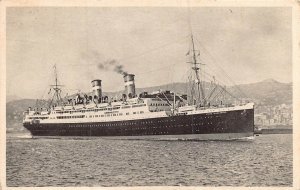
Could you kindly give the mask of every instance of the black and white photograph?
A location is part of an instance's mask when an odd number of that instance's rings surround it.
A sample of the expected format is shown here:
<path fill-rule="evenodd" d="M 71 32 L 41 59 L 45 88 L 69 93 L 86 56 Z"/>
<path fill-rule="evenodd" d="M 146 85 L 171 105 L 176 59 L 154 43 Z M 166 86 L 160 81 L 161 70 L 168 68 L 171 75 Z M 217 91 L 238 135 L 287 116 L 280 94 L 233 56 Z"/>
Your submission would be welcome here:
<path fill-rule="evenodd" d="M 5 77 L 5 86 L 1 85 L 5 98 L 1 98 L 5 122 L 0 124 L 4 132 L 4 156 L 5 162 L 3 188 L 34 187 L 142 187 L 205 187 L 295 187 L 295 155 L 292 150 L 295 131 L 294 103 L 299 106 L 299 97 L 293 101 L 293 90 L 296 83 L 293 78 L 294 61 L 293 57 L 295 36 L 294 7 L 290 0 L 280 6 L 203 6 L 187 0 L 176 6 L 142 6 L 138 4 L 129 6 L 106 6 L 99 4 L 95 6 L 59 6 L 22 5 L 5 7 L 5 63 L 0 65 Z"/>

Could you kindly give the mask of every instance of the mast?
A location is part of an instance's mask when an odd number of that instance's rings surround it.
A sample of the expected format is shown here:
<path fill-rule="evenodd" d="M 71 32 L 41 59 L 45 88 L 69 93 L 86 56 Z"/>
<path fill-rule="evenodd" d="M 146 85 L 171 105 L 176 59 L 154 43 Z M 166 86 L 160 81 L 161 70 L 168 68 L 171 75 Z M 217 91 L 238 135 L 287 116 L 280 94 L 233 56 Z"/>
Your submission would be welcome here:
<path fill-rule="evenodd" d="M 173 114 L 175 114 L 175 97 L 176 99 L 175 94 L 175 89 L 173 93 L 174 94 L 173 101 Z"/>
<path fill-rule="evenodd" d="M 204 106 L 205 104 L 205 96 L 203 88 L 201 78 L 200 80 L 199 72 L 201 72 L 200 65 L 202 64 L 197 62 L 197 58 L 196 53 L 194 41 L 193 34 L 191 34 L 192 50 L 192 61 L 191 63 L 193 64 L 192 68 L 194 71 L 195 76 L 195 80 L 194 81 L 197 87 L 196 101 L 196 105 L 199 106 L 202 102 Z M 194 94 L 193 96 L 194 91 L 193 89 L 191 93 L 192 99 L 194 99 Z M 194 104 L 194 103 L 195 102 L 191 103 Z"/>
<path fill-rule="evenodd" d="M 60 89 L 58 87 L 57 70 L 56 63 L 54 66 L 55 81 L 55 88 L 54 89 L 56 93 L 55 92 L 57 100 L 60 100 Z"/>
<path fill-rule="evenodd" d="M 54 99 L 56 99 L 57 106 L 58 105 L 62 102 L 61 94 L 61 90 L 60 86 L 64 86 L 63 85 L 59 85 L 58 82 L 58 77 L 56 64 L 53 66 L 54 70 L 55 84 L 53 85 L 49 85 L 53 87 L 51 88 L 55 91 L 51 101 L 50 103 L 50 107 L 52 104 Z"/>

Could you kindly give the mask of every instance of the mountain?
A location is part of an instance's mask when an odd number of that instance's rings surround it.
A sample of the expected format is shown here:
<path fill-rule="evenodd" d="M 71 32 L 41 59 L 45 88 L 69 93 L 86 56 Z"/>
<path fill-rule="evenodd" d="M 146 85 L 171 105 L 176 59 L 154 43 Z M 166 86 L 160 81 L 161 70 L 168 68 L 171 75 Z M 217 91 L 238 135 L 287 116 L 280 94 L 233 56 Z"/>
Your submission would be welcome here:
<path fill-rule="evenodd" d="M 37 105 L 37 100 L 33 99 L 20 99 L 22 100 L 17 100 L 11 101 L 6 103 L 6 120 L 7 130 L 8 132 L 13 131 L 21 131 L 25 130 L 21 125 L 23 117 L 23 112 L 30 107 Z M 47 102 L 46 100 L 39 100 L 38 102 L 38 106 L 43 107 L 41 106 L 46 106 Z"/>
<path fill-rule="evenodd" d="M 293 89 L 292 83 L 282 83 L 277 81 L 273 79 L 267 79 L 260 82 L 248 84 L 243 84 L 234 86 L 230 86 L 226 88 L 229 92 L 237 97 L 250 99 L 257 104 L 262 105 L 269 105 L 288 104 L 292 104 L 292 97 Z M 145 88 L 137 89 L 140 91 L 146 91 L 150 92 L 156 89 L 167 89 L 174 90 L 172 83 L 167 85 L 160 86 L 154 87 L 149 88 Z M 181 94 L 185 94 L 187 90 L 186 83 L 175 83 L 174 86 L 177 93 Z M 206 87 L 210 86 L 210 82 L 205 84 Z"/>
<path fill-rule="evenodd" d="M 17 96 L 12 95 L 8 95 L 7 97 L 6 95 L 6 102 L 8 102 L 16 100 L 23 99 Z"/>
<path fill-rule="evenodd" d="M 234 86 L 227 87 L 227 90 L 236 96 L 242 98 L 250 98 L 255 102 L 256 106 L 267 105 L 292 104 L 292 83 L 282 83 L 277 81 L 273 79 L 268 79 L 257 83 L 245 84 Z M 8 132 L 11 131 L 17 131 L 24 130 L 21 123 L 22 123 L 23 111 L 27 109 L 36 105 L 36 99 L 22 99 L 20 100 L 14 100 L 6 103 L 6 110 L 7 128 Z M 159 86 L 150 87 L 144 88 L 136 88 L 137 94 L 143 92 L 151 92 L 159 90 L 173 90 L 179 94 L 186 94 L 187 88 L 187 83 L 175 83 L 173 84 L 167 84 Z M 124 93 L 121 91 L 117 92 L 105 92 L 102 94 L 112 97 Z M 47 106 L 48 102 L 44 100 L 40 100 L 38 103 L 39 107 Z M 209 87 L 209 82 L 204 85 Z"/>
<path fill-rule="evenodd" d="M 292 87 L 293 89 L 292 83 L 282 83 L 277 81 L 273 79 L 269 79 L 256 83 L 239 85 L 235 88 L 231 86 L 231 90 L 233 94 L 237 93 L 237 88 L 238 88 L 242 91 L 244 95 L 245 96 L 251 98 L 256 104 L 267 105 L 276 105 L 285 103 L 286 104 L 292 104 L 292 94 L 293 92 Z"/>
<path fill-rule="evenodd" d="M 250 99 L 259 105 L 276 105 L 285 103 L 286 104 L 292 104 L 292 83 L 282 83 L 277 81 L 273 79 L 267 79 L 260 82 L 247 84 L 243 84 L 234 86 L 230 86 L 226 88 L 229 92 L 237 97 Z M 187 90 L 187 83 L 176 83 L 172 84 L 167 84 L 159 86 L 143 88 L 136 88 L 137 94 L 144 92 L 151 92 L 159 90 L 159 89 L 164 90 L 169 90 L 177 92 L 179 94 L 186 94 Z M 105 93 L 103 94 L 113 97 L 124 92 L 120 91 L 118 92 L 112 92 Z M 211 85 L 207 81 L 204 86 L 208 87 Z"/>

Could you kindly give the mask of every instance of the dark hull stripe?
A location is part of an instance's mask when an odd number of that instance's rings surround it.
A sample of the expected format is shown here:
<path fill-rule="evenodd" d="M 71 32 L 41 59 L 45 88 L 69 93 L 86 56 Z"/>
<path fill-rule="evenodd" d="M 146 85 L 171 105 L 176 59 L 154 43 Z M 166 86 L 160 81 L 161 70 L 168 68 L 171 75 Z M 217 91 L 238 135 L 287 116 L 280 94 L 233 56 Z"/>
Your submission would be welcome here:
<path fill-rule="evenodd" d="M 173 116 L 161 118 L 155 118 L 139 120 L 118 121 L 110 122 L 79 123 L 53 124 L 34 124 L 24 123 L 24 127 L 28 129 L 33 136 L 133 136 L 156 135 L 175 135 L 198 134 L 232 133 L 246 133 L 253 134 L 254 128 L 254 113 L 253 109 L 248 109 L 246 110 L 241 110 L 233 111 L 191 115 Z"/>

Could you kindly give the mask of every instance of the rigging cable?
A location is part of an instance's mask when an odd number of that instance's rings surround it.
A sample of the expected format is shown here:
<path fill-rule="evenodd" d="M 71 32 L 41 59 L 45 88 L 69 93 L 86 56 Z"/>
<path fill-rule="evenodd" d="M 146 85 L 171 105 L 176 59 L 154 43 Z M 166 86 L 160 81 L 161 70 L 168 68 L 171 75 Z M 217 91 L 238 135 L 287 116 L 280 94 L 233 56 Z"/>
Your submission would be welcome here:
<path fill-rule="evenodd" d="M 196 37 L 196 40 L 203 49 L 209 56 L 211 59 L 216 65 L 217 67 L 218 65 L 218 68 L 222 70 L 223 74 L 228 78 L 226 79 L 230 79 L 228 80 L 233 83 L 234 87 L 235 87 L 239 90 L 241 94 L 245 96 L 247 98 L 249 98 L 238 86 L 230 77 L 225 71 L 217 62 L 214 58 L 209 52 Z"/>
<path fill-rule="evenodd" d="M 238 99 L 236 100 L 240 100 L 241 99 L 235 96 L 223 87 L 222 86 L 222 85 L 227 86 L 225 84 L 220 81 L 215 79 L 218 83 L 218 85 L 216 85 L 224 89 L 224 91 L 232 97 Z M 206 72 L 203 73 L 208 76 L 213 78 L 213 76 Z"/>

